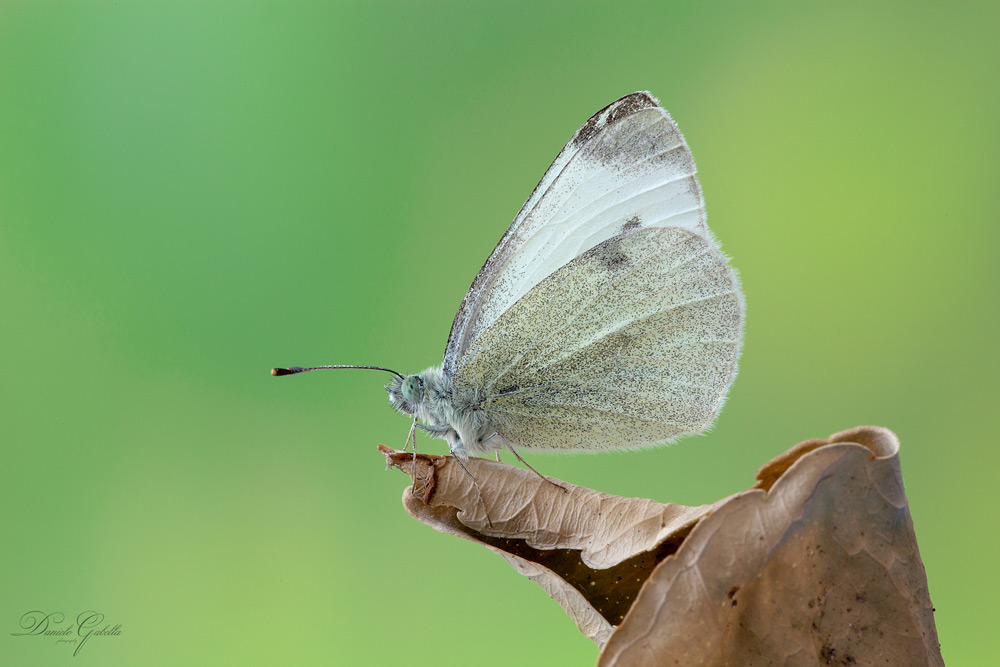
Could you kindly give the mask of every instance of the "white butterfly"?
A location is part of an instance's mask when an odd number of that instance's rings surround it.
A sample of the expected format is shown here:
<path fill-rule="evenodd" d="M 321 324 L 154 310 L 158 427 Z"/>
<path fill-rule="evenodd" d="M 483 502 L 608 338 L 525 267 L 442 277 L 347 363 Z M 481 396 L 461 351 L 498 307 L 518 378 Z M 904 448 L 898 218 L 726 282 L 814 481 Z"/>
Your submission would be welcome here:
<path fill-rule="evenodd" d="M 422 429 L 445 440 L 456 457 L 520 447 L 536 450 L 585 451 L 644 447 L 703 431 L 713 422 L 735 377 L 741 348 L 744 302 L 738 279 L 706 226 L 704 204 L 691 153 L 675 124 L 649 93 L 637 91 L 600 110 L 578 130 L 555 159 L 474 280 L 453 323 L 442 366 L 407 376 L 382 368 L 397 375 L 386 388 L 393 407 L 423 421 Z M 295 367 L 271 371 L 278 376 L 310 370 Z"/>

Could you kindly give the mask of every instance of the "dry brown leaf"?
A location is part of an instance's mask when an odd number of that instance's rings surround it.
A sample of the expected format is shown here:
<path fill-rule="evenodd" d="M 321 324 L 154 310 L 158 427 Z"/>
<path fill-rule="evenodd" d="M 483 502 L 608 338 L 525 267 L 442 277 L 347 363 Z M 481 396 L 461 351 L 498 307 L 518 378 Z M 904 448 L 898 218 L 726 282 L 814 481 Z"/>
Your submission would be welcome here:
<path fill-rule="evenodd" d="M 562 482 L 568 492 L 523 469 L 482 459 L 467 462 L 479 485 L 450 457 L 405 454 L 380 446 L 388 463 L 408 472 L 415 484 L 404 492 L 403 503 L 412 516 L 440 531 L 475 541 L 504 556 L 516 570 L 538 583 L 602 649 L 599 665 L 850 665 L 855 664 L 942 665 L 930 599 L 903 488 L 896 436 L 884 428 L 862 427 L 799 444 L 760 468 L 755 487 L 708 506 L 690 507 L 613 496 Z"/>

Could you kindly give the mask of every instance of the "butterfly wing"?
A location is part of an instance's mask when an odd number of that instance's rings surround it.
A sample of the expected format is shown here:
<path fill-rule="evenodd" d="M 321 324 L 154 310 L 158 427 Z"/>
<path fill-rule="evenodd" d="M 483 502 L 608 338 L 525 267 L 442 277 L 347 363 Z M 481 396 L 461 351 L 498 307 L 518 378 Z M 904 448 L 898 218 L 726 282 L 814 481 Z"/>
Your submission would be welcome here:
<path fill-rule="evenodd" d="M 735 376 L 742 338 L 743 304 L 738 278 L 712 240 L 681 227 L 634 229 L 601 242 L 544 279 L 477 336 L 459 362 L 453 380 L 456 398 L 483 411 L 494 429 L 515 446 L 557 450 L 587 450 L 639 447 L 702 431 L 713 421 Z"/>
<path fill-rule="evenodd" d="M 710 238 L 705 222 L 704 205 L 692 155 L 675 124 L 649 93 L 637 92 L 622 98 L 593 115 L 573 136 L 553 162 L 480 271 L 462 303 L 451 330 L 443 364 L 444 373 L 454 376 L 459 360 L 470 344 L 523 296 L 549 274 L 600 243 L 627 230 L 654 227 L 684 227 Z"/>

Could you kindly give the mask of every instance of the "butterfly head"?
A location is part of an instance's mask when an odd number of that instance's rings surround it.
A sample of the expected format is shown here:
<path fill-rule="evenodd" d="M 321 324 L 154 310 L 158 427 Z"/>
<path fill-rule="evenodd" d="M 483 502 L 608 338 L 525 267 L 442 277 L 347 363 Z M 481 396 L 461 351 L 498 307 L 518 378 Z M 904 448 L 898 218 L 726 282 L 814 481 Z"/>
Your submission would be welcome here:
<path fill-rule="evenodd" d="M 415 414 L 423 400 L 424 392 L 424 380 L 418 375 L 411 375 L 403 377 L 394 377 L 390 383 L 385 387 L 392 405 L 398 410 L 406 414 Z"/>

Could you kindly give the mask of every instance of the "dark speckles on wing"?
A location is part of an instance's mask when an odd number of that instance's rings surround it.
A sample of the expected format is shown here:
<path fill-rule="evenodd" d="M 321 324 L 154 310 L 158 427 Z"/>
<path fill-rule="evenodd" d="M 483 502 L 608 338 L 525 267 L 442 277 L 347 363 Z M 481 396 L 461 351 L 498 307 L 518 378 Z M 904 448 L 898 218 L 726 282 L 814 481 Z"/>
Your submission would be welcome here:
<path fill-rule="evenodd" d="M 619 119 L 627 116 L 649 107 L 653 107 L 657 106 L 648 93 L 634 93 L 622 98 L 612 105 L 609 111 L 608 118 L 608 123 L 613 123 Z"/>
<path fill-rule="evenodd" d="M 641 218 L 637 215 L 635 215 L 630 218 L 622 225 L 621 229 L 621 233 L 626 233 L 636 229 L 640 227 L 642 223 Z"/>
<path fill-rule="evenodd" d="M 640 227 L 597 244 L 546 278 L 478 337 L 463 356 L 454 377 L 455 386 L 477 391 L 485 397 L 482 408 L 491 423 L 502 424 L 504 437 L 524 448 L 583 450 L 640 447 L 702 430 L 712 421 L 735 374 L 741 338 L 742 304 L 735 275 L 712 240 L 683 228 Z"/>
<path fill-rule="evenodd" d="M 631 265 L 631 260 L 629 256 L 622 248 L 620 238 L 616 236 L 595 247 L 592 251 L 595 255 L 609 272 L 615 272 L 623 270 Z"/>
<path fill-rule="evenodd" d="M 621 119 L 644 109 L 658 106 L 656 100 L 647 92 L 637 92 L 623 97 L 597 112 L 578 130 L 571 142 L 578 147 L 584 144 L 601 129 Z"/>
<path fill-rule="evenodd" d="M 600 123 L 601 117 L 600 113 L 590 118 L 582 127 L 581 125 L 574 138 L 574 143 L 578 146 L 586 143 L 600 128 L 602 124 Z"/>
<path fill-rule="evenodd" d="M 470 288 L 455 319 L 444 358 L 443 371 L 454 374 L 463 355 L 477 338 L 556 268 L 567 264 L 586 250 L 614 235 L 629 236 L 649 227 L 682 227 L 704 235 L 707 231 L 701 192 L 694 175 L 696 167 L 678 128 L 650 94 L 641 92 L 628 95 L 597 112 L 575 133 L 538 184 Z M 637 229 L 621 228 L 636 213 L 641 217 Z M 620 271 L 609 272 L 598 262 L 594 262 L 600 274 L 616 276 Z M 611 267 L 624 266 L 611 255 Z"/>

